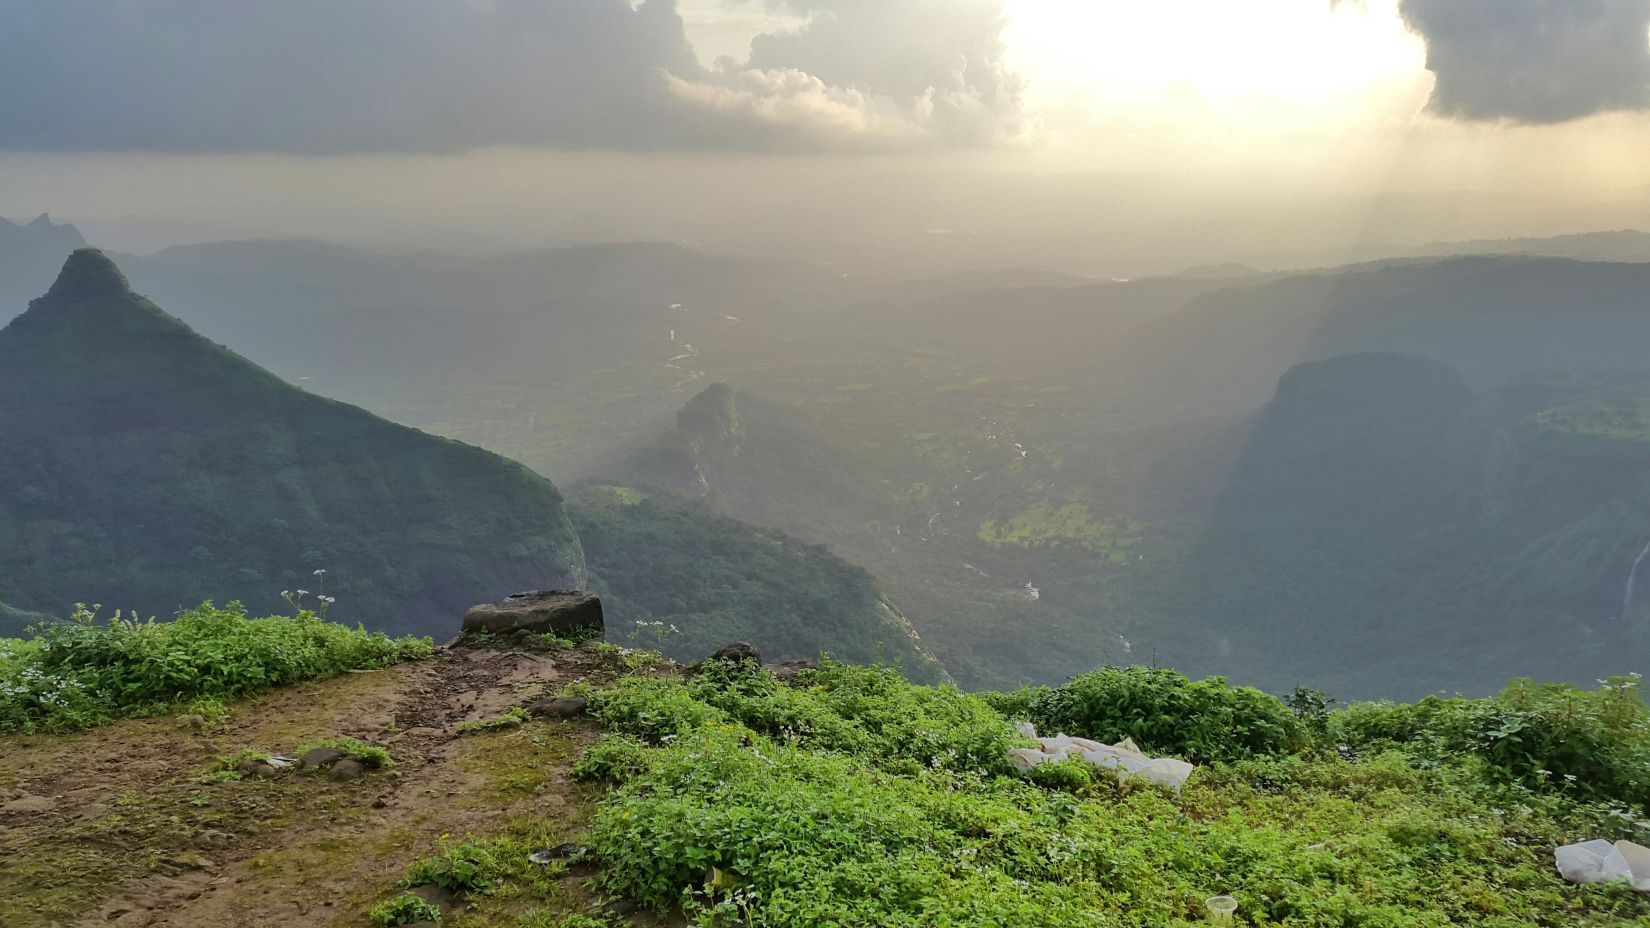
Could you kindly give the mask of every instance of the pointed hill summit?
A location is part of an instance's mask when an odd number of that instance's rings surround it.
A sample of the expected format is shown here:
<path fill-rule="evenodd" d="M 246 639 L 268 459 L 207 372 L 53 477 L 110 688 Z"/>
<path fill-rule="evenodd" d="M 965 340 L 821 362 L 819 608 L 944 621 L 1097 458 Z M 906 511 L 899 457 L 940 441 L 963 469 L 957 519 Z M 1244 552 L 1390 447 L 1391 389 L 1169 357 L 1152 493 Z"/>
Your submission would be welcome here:
<path fill-rule="evenodd" d="M 74 602 L 95 602 L 164 618 L 204 599 L 242 599 L 254 610 L 285 609 L 280 593 L 301 588 L 337 598 L 333 616 L 398 631 L 442 632 L 465 607 L 516 590 L 581 584 L 584 558 L 556 487 L 525 467 L 489 452 L 388 422 L 361 409 L 306 393 L 195 331 L 131 290 L 119 269 L 102 252 L 83 248 L 72 253 L 51 289 L 0 332 L 0 599 L 15 609 L 62 614 Z"/>

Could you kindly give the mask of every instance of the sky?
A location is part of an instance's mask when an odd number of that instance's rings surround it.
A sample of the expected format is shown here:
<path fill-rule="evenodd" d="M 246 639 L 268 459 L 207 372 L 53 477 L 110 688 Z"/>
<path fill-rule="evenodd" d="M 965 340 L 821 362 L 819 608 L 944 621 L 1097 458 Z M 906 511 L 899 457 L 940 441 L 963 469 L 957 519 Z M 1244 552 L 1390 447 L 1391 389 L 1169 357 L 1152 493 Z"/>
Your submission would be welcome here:
<path fill-rule="evenodd" d="M 0 213 L 27 218 L 43 210 L 79 222 L 94 240 L 130 250 L 223 237 L 308 236 L 370 247 L 488 251 L 600 240 L 668 239 L 711 250 L 857 263 L 896 273 L 998 263 L 1116 276 L 1267 255 L 1310 263 L 1340 247 L 1650 226 L 1650 0 L 460 0 L 408 3 L 397 0 L 68 0 L 0 5 Z"/>

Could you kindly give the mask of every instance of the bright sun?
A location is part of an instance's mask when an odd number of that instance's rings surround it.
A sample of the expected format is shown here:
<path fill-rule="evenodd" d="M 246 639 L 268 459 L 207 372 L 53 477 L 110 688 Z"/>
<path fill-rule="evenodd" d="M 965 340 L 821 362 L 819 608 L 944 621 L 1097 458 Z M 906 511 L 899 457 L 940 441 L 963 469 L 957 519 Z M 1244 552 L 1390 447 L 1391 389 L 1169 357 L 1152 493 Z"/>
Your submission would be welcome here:
<path fill-rule="evenodd" d="M 1384 85 L 1413 84 L 1418 74 L 1424 77 L 1422 43 L 1404 30 L 1392 0 L 1330 5 L 1329 0 L 1151 0 L 1006 0 L 1010 24 L 1006 34 L 1011 65 L 1028 79 L 1027 96 L 1037 104 L 1060 105 L 1079 95 L 1110 109 L 1159 104 L 1166 96 L 1192 97 L 1212 106 L 1284 105 L 1308 107 L 1325 104 Z"/>

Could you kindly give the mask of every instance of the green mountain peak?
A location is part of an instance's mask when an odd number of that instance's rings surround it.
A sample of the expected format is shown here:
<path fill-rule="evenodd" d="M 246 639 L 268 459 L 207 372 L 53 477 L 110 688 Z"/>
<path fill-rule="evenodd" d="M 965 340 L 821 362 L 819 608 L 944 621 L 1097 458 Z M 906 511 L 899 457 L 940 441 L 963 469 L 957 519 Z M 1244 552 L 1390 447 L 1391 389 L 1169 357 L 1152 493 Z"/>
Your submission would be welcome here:
<path fill-rule="evenodd" d="M 0 598 L 15 611 L 61 612 L 74 602 L 103 602 L 144 615 L 168 615 L 192 601 L 243 599 L 253 609 L 282 609 L 282 590 L 324 590 L 347 618 L 401 631 L 440 631 L 472 604 L 523 589 L 579 586 L 585 578 L 582 552 L 554 485 L 511 460 L 384 420 L 362 409 L 307 393 L 201 334 L 128 288 L 121 270 L 96 249 L 79 249 L 70 256 L 54 286 L 0 332 L 0 557 Z M 0 631 L 17 624 L 0 613 Z"/>
<path fill-rule="evenodd" d="M 122 299 L 132 296 L 126 277 L 110 258 L 94 247 L 78 248 L 70 255 L 46 296 L 47 300 L 81 302 L 110 299 Z"/>

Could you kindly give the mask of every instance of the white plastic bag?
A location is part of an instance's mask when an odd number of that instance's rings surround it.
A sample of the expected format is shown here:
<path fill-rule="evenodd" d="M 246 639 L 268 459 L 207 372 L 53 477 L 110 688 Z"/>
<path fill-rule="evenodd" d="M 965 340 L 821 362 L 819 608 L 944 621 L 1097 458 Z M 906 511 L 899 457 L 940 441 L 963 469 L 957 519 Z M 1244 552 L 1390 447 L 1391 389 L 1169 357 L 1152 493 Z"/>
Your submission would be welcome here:
<path fill-rule="evenodd" d="M 1010 762 L 1018 769 L 1027 770 L 1052 760 L 1053 758 L 1038 749 L 1031 748 L 1010 749 L 1009 756 Z"/>
<path fill-rule="evenodd" d="M 1555 863 L 1562 877 L 1570 882 L 1585 884 L 1626 879 L 1639 891 L 1650 891 L 1650 849 L 1632 842 L 1624 841 L 1611 842 L 1601 839 L 1594 840 L 1558 847 L 1555 851 Z"/>
<path fill-rule="evenodd" d="M 1084 755 L 1085 759 L 1096 766 L 1118 770 L 1120 779 L 1131 776 L 1169 787 L 1177 792 L 1196 767 L 1192 764 L 1172 758 L 1152 758 L 1136 750 L 1131 740 L 1126 739 L 1117 745 L 1103 746 Z"/>
<path fill-rule="evenodd" d="M 1030 769 L 1041 764 L 1078 756 L 1098 768 L 1114 770 L 1120 782 L 1131 777 L 1166 786 L 1177 792 L 1195 768 L 1192 764 L 1171 758 L 1153 758 L 1142 753 L 1130 738 L 1113 745 L 1106 745 L 1087 739 L 1072 737 L 1062 734 L 1050 737 L 1040 737 L 1030 723 L 1018 723 L 1015 728 L 1021 736 L 1038 742 L 1038 748 L 1017 748 L 1009 752 L 1009 761 L 1020 769 Z"/>

